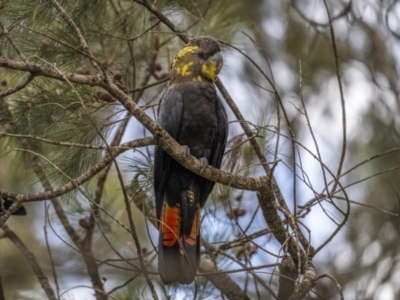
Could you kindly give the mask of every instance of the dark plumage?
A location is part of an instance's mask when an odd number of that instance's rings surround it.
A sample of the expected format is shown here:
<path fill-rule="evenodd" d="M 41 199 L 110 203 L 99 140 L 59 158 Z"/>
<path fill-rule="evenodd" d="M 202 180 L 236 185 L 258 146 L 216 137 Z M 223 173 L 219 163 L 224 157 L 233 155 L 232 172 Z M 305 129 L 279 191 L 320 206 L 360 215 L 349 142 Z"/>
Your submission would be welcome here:
<path fill-rule="evenodd" d="M 218 42 L 208 37 L 198 37 L 193 39 L 177 54 L 171 65 L 171 80 L 169 88 L 161 100 L 158 113 L 158 123 L 180 144 L 187 147 L 192 155 L 217 168 L 220 167 L 226 143 L 228 126 L 226 113 L 221 101 L 218 96 L 213 82 L 217 76 L 222 66 L 222 59 Z M 194 279 L 200 259 L 200 210 L 204 205 L 215 183 L 199 176 L 186 169 L 173 159 L 161 148 L 157 147 L 155 151 L 154 174 L 154 183 L 156 202 L 156 208 L 160 234 L 158 248 L 160 277 L 165 284 L 177 282 L 183 284 L 190 284 Z"/>
<path fill-rule="evenodd" d="M 21 205 L 18 209 L 18 210 L 13 213 L 12 215 L 17 215 L 22 216 L 27 214 L 25 209 L 24 206 Z M 4 199 L 3 197 L 4 203 L 4 207 L 7 211 L 9 209 L 13 202 L 13 200 L 6 198 Z M 0 212 L 1 214 L 1 210 L 0 208 Z"/>

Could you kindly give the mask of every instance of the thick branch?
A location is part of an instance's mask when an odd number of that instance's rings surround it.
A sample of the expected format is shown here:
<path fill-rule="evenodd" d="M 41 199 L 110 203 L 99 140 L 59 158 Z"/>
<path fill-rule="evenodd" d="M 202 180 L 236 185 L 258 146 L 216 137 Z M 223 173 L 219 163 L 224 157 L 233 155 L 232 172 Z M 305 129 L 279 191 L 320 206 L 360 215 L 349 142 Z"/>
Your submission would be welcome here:
<path fill-rule="evenodd" d="M 268 192 L 263 194 L 257 192 L 257 195 L 264 217 L 268 224 L 270 229 L 274 236 L 279 242 L 283 246 L 287 245 L 287 250 L 296 265 L 300 264 L 304 264 L 306 261 L 306 256 L 303 250 L 293 237 L 288 234 L 284 227 L 281 219 L 280 219 L 274 206 L 274 200 L 272 192 Z"/>
<path fill-rule="evenodd" d="M 37 76 L 42 76 L 55 79 L 62 81 L 65 81 L 65 78 L 74 83 L 83 84 L 92 86 L 96 86 L 105 87 L 104 77 L 100 75 L 84 75 L 67 72 L 60 72 L 54 68 L 43 66 L 39 64 L 31 62 L 26 62 L 11 60 L 4 57 L 0 57 L 0 66 L 5 68 L 19 71 L 23 71 L 31 73 Z"/>
<path fill-rule="evenodd" d="M 234 282 L 232 280 L 227 274 L 223 274 L 219 273 L 217 269 L 216 270 L 211 260 L 203 258 L 202 257 L 199 266 L 199 270 L 205 278 L 206 278 L 230 300 L 245 300 L 250 299 L 242 289 Z M 213 274 L 214 272 L 218 272 L 218 274 Z"/>
<path fill-rule="evenodd" d="M 290 256 L 286 256 L 282 261 L 279 266 L 279 272 L 280 270 L 279 279 L 279 283 L 278 296 L 277 300 L 287 300 L 293 293 L 295 289 L 295 283 L 298 276 L 298 271 L 292 260 Z"/>
<path fill-rule="evenodd" d="M 308 262 L 305 266 L 305 271 L 304 278 L 302 282 L 298 287 L 295 292 L 289 299 L 290 300 L 302 300 L 310 290 L 314 287 L 315 283 L 316 275 L 315 268 L 312 263 Z"/>

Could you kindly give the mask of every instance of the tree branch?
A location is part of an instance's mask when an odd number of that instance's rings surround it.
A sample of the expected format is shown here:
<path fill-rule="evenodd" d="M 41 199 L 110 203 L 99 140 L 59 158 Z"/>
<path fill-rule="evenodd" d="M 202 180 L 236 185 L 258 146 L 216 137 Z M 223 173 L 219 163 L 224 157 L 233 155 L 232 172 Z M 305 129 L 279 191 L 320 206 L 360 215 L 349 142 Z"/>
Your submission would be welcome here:
<path fill-rule="evenodd" d="M 63 186 L 55 190 L 32 194 L 20 194 L 5 190 L 0 189 L 0 195 L 4 197 L 8 197 L 15 200 L 8 210 L 0 217 L 0 229 L 7 220 L 11 215 L 14 212 L 18 209 L 22 202 L 37 201 L 51 199 L 58 197 L 67 193 L 73 190 L 78 186 L 84 183 L 100 172 L 104 168 L 110 163 L 111 163 L 114 157 L 122 153 L 130 148 L 134 148 L 146 146 L 153 144 L 153 138 L 150 137 L 146 138 L 135 140 L 131 142 L 121 145 L 123 148 L 112 149 L 112 155 L 106 155 L 102 161 L 93 166 L 87 171 L 83 174 L 74 180 L 69 182 Z"/>
<path fill-rule="evenodd" d="M 316 275 L 315 268 L 311 262 L 308 262 L 305 266 L 304 278 L 302 282 L 298 287 L 295 292 L 289 299 L 290 300 L 302 300 L 313 287 L 314 287 L 315 283 Z"/>
<path fill-rule="evenodd" d="M 298 276 L 298 271 L 296 265 L 294 265 L 293 261 L 290 256 L 286 256 L 281 262 L 279 266 L 279 272 L 280 270 L 279 279 L 279 284 L 278 295 L 277 300 L 288 300 L 295 290 L 295 286 L 296 280 Z"/>
<path fill-rule="evenodd" d="M 93 58 L 93 56 L 89 47 L 86 41 L 79 28 L 75 23 L 73 20 L 65 10 L 58 2 L 57 0 L 50 0 L 50 1 L 61 16 L 69 26 L 77 37 L 82 48 L 89 56 Z"/>
<path fill-rule="evenodd" d="M 242 289 L 226 274 L 221 274 L 214 266 L 213 262 L 210 260 L 202 257 L 200 261 L 199 270 L 202 274 L 200 274 L 207 279 L 229 299 L 232 300 L 246 300 L 250 299 Z M 219 272 L 216 275 L 215 272 Z"/>
<path fill-rule="evenodd" d="M 87 271 L 92 283 L 96 296 L 96 300 L 105 300 L 107 299 L 99 273 L 96 261 L 92 250 L 90 246 L 89 247 L 74 229 L 68 219 L 57 197 L 50 200 L 51 201 L 58 217 L 60 219 L 61 223 L 71 239 L 81 252 L 82 257 L 85 263 Z M 42 168 L 37 156 L 30 152 L 27 152 L 27 155 L 33 167 L 36 174 L 46 191 L 54 191 Z M 28 148 L 30 148 L 28 143 Z"/>
<path fill-rule="evenodd" d="M 301 267 L 303 269 L 302 265 L 308 260 L 303 250 L 293 237 L 288 234 L 284 227 L 281 219 L 280 219 L 274 206 L 274 200 L 273 196 L 271 192 L 262 194 L 260 193 L 256 193 L 265 219 L 270 229 L 274 236 L 279 242 L 283 246 L 287 245 L 287 250 L 296 265 Z"/>
<path fill-rule="evenodd" d="M 26 87 L 34 78 L 34 75 L 30 74 L 22 81 L 22 82 L 13 88 L 11 89 L 5 90 L 0 92 L 0 97 L 4 97 L 10 95 L 19 91 Z"/>
<path fill-rule="evenodd" d="M 2 228 L 5 234 L 15 245 L 21 252 L 25 257 L 31 266 L 33 271 L 38 279 L 41 286 L 45 292 L 48 299 L 53 300 L 58 300 L 47 278 L 41 268 L 34 254 L 30 252 L 28 248 L 19 238 L 8 226 L 4 224 Z"/>

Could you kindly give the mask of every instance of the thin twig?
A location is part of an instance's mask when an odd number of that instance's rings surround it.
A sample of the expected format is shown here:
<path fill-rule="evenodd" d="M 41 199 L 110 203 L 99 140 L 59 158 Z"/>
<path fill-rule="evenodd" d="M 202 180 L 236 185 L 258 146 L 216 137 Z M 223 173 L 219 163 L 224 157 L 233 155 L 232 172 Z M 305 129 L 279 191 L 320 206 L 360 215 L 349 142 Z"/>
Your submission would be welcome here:
<path fill-rule="evenodd" d="M 343 139 L 341 154 L 338 168 L 336 178 L 340 177 L 345 157 L 347 144 L 347 132 L 346 134 L 347 129 L 345 100 L 340 72 L 339 59 L 338 53 L 336 45 L 335 35 L 333 25 L 333 21 L 330 15 L 330 12 L 326 0 L 323 0 L 329 21 L 329 25 L 332 45 L 334 56 L 336 73 L 336 77 L 337 77 L 340 94 L 342 113 L 342 141 Z M 336 190 L 337 186 L 337 181 L 335 181 L 330 193 L 331 194 Z"/>
<path fill-rule="evenodd" d="M 1 22 L 0 23 L 0 27 L 2 27 L 3 31 L 3 32 L 12 46 L 19 56 L 23 62 L 27 62 L 28 61 L 26 57 L 21 50 L 17 44 L 14 40 L 9 33 L 9 32 L 6 26 Z"/>
<path fill-rule="evenodd" d="M 19 91 L 23 89 L 34 79 L 34 75 L 31 73 L 27 75 L 27 76 L 21 83 L 14 87 L 14 88 L 2 91 L 0 91 L 0 97 L 3 97 L 8 96 Z"/>

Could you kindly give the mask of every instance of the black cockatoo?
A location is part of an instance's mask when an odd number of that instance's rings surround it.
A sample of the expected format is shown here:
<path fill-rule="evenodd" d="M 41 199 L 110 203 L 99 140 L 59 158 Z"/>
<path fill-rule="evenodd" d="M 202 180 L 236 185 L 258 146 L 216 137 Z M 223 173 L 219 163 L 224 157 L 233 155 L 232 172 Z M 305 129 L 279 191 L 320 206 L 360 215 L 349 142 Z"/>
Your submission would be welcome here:
<path fill-rule="evenodd" d="M 188 152 L 200 160 L 204 166 L 208 164 L 217 168 L 220 167 L 226 144 L 228 132 L 228 125 L 226 112 L 220 99 L 217 94 L 214 82 L 223 64 L 219 43 L 215 39 L 204 36 L 199 36 L 191 39 L 172 61 L 170 86 L 161 99 L 158 112 L 158 123 Z M 190 284 L 194 279 L 200 259 L 200 210 L 204 205 L 215 183 L 193 173 L 185 168 L 173 159 L 160 147 L 156 147 L 154 165 L 154 184 L 157 216 L 159 223 L 159 240 L 158 249 L 160 277 L 165 284 L 177 282 L 183 284 Z"/>

